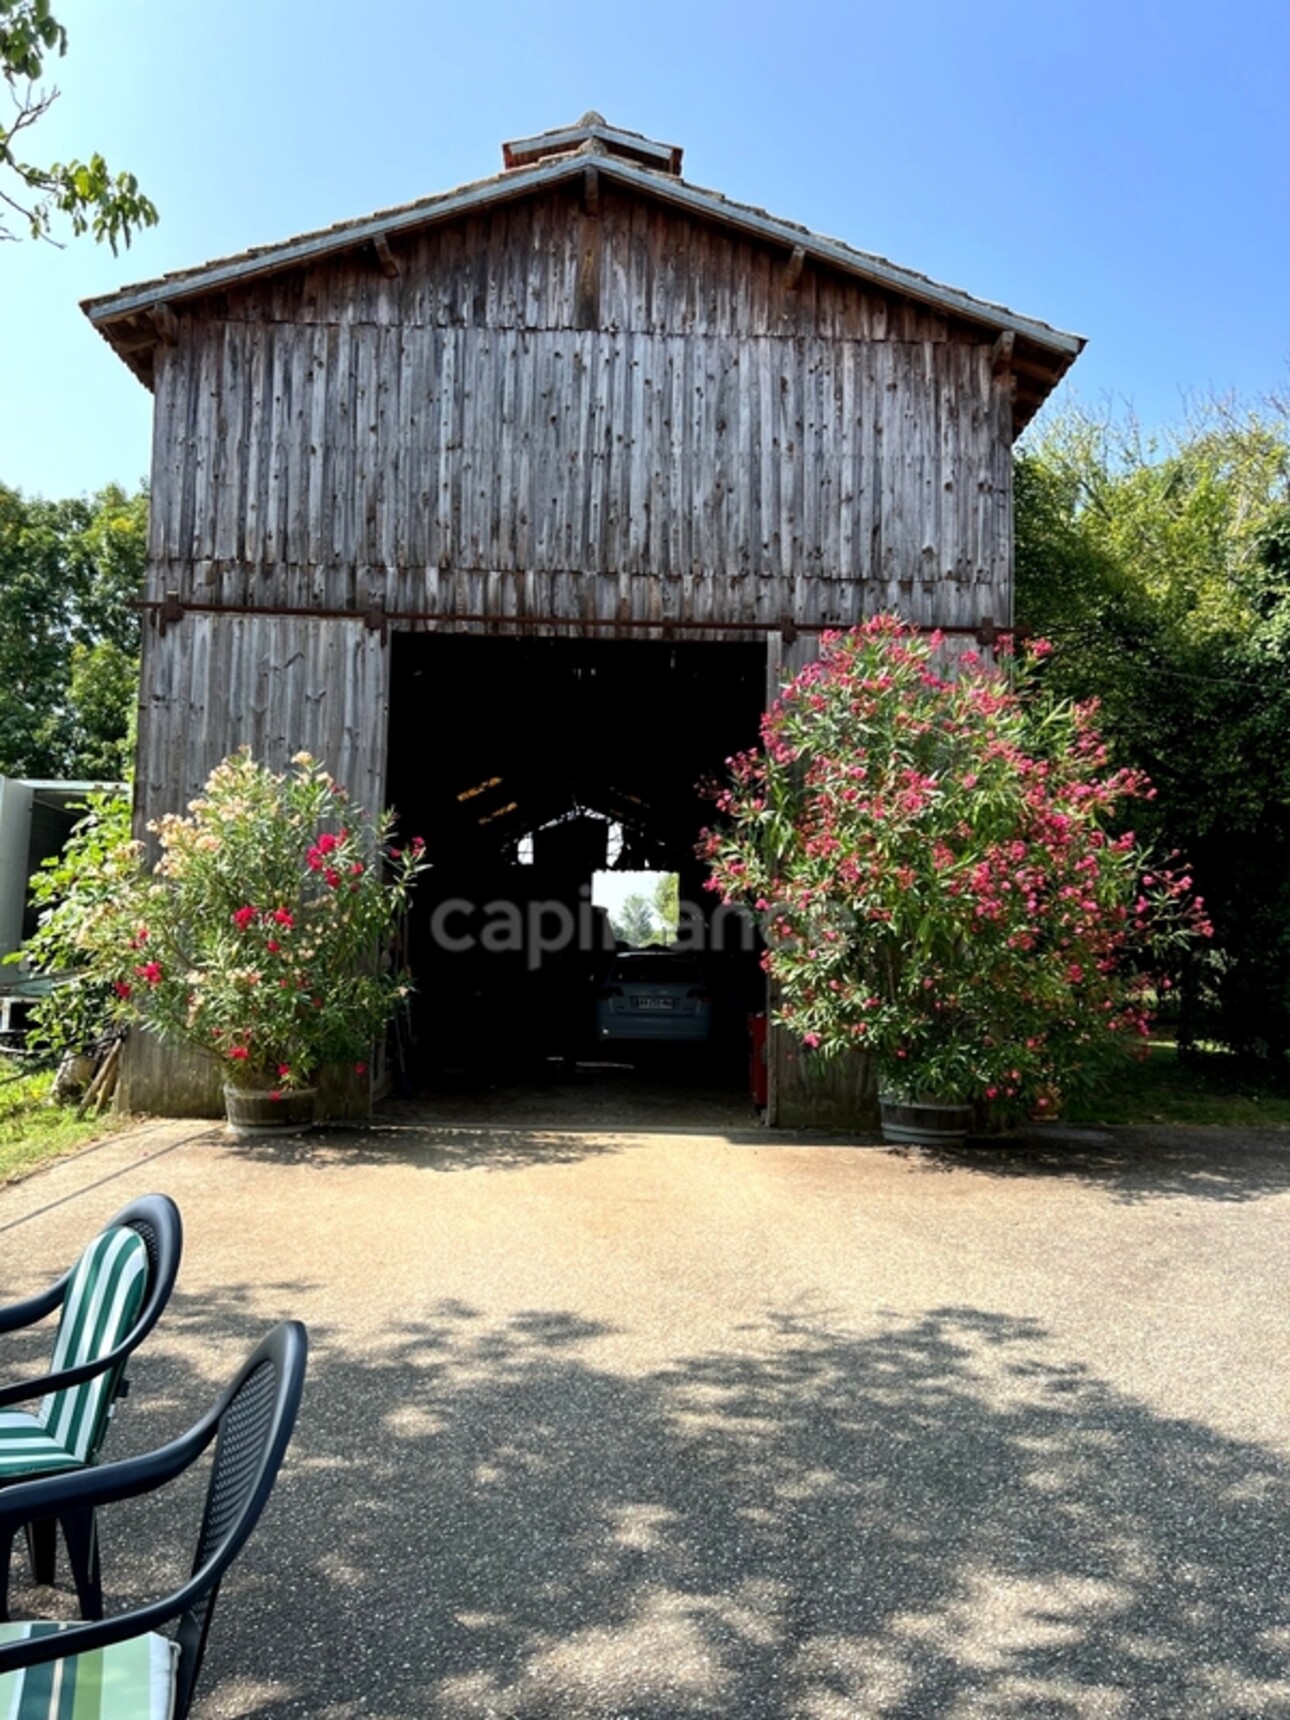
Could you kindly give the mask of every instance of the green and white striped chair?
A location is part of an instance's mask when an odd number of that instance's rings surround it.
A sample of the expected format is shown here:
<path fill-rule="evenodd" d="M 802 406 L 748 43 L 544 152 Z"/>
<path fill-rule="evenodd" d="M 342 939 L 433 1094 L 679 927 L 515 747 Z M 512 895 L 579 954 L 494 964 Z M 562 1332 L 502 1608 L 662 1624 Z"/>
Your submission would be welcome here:
<path fill-rule="evenodd" d="M 125 1390 L 124 1369 L 128 1358 L 155 1325 L 171 1294 L 182 1253 L 182 1226 L 177 1207 L 167 1196 L 150 1195 L 130 1204 L 90 1243 L 75 1266 L 46 1292 L 0 1310 L 0 1335 L 28 1328 L 59 1309 L 59 1324 L 49 1371 L 42 1376 L 0 1387 L 0 1489 L 43 1476 L 73 1473 L 97 1462 L 115 1400 Z M 101 1612 L 97 1538 L 92 1510 L 59 1515 L 83 1616 L 96 1618 Z M 33 1522 L 28 1535 L 35 1581 L 52 1582 L 54 1573 L 55 1520 Z M 11 1407 L 34 1401 L 35 1408 Z"/>
<path fill-rule="evenodd" d="M 191 1578 L 173 1595 L 110 1618 L 64 1625 L 0 1623 L 0 1716 L 5 1720 L 186 1720 L 222 1576 L 252 1531 L 270 1495 L 295 1424 L 306 1368 L 307 1334 L 299 1322 L 285 1322 L 263 1338 L 208 1414 L 189 1432 L 156 1452 L 12 1488 L 0 1496 L 0 1603 L 6 1599 L 10 1553 L 16 1533 L 30 1517 L 89 1510 L 154 1491 L 178 1477 L 214 1442 L 205 1508 Z"/>

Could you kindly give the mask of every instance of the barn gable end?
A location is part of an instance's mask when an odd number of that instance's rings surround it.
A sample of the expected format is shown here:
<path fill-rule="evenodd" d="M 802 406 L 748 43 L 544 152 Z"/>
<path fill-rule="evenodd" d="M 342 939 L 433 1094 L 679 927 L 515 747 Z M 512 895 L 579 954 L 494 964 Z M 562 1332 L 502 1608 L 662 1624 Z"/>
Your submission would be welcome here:
<path fill-rule="evenodd" d="M 1012 617 L 1011 443 L 1016 432 L 1079 351 L 1080 340 L 686 184 L 678 151 L 586 118 L 579 126 L 507 146 L 508 171 L 482 185 L 121 292 L 86 309 L 155 396 L 152 514 L 137 779 L 140 822 L 183 806 L 223 755 L 244 742 L 276 766 L 303 747 L 324 758 L 364 805 L 385 801 L 391 633 L 429 632 L 757 643 L 766 651 L 768 684 L 810 652 L 818 632 L 884 608 L 967 636 Z M 155 1073 L 139 1077 L 132 1101 L 162 1109 Z"/>
<path fill-rule="evenodd" d="M 575 196 L 558 191 L 402 240 L 393 277 L 368 257 L 331 260 L 184 307 L 155 362 L 157 460 L 153 475 L 153 593 L 256 607 L 368 607 L 431 620 L 455 613 L 561 621 L 593 612 L 604 620 L 836 623 L 864 609 L 899 607 L 917 620 L 969 625 L 1008 613 L 1011 394 L 1008 375 L 995 369 L 995 337 L 810 266 L 788 286 L 789 261 L 768 247 L 614 192 L 589 216 Z"/>

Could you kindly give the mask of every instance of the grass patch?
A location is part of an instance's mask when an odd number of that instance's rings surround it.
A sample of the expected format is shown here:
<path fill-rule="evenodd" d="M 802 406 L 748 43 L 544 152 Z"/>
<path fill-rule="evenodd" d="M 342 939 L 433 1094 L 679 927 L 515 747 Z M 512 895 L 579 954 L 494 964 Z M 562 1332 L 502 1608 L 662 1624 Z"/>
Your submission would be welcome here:
<path fill-rule="evenodd" d="M 49 1099 L 54 1076 L 51 1071 L 24 1073 L 12 1062 L 0 1058 L 0 1184 L 15 1178 L 42 1164 L 122 1125 L 111 1112 L 96 1118 L 78 1118 L 75 1107 L 56 1104 Z"/>
<path fill-rule="evenodd" d="M 1252 1079 L 1229 1055 L 1216 1050 L 1203 1050 L 1182 1064 L 1172 1040 L 1152 1039 L 1145 1062 L 1129 1064 L 1115 1073 L 1099 1096 L 1070 1102 L 1063 1119 L 1072 1123 L 1129 1124 L 1169 1123 L 1239 1127 L 1290 1127 L 1290 1090 Z"/>

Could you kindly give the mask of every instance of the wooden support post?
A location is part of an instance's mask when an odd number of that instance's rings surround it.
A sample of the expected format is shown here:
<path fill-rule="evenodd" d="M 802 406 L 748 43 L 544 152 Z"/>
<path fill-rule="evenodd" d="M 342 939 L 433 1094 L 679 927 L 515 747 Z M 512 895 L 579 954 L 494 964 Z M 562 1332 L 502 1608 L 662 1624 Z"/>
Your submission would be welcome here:
<path fill-rule="evenodd" d="M 583 205 L 585 213 L 594 217 L 600 214 L 600 183 L 598 169 L 590 165 L 584 168 L 583 181 Z"/>
<path fill-rule="evenodd" d="M 783 283 L 785 292 L 795 291 L 804 269 L 806 256 L 803 246 L 795 246 L 792 251 L 784 273 Z"/>
<path fill-rule="evenodd" d="M 150 308 L 149 319 L 158 342 L 167 345 L 175 345 L 178 340 L 178 321 L 173 311 L 166 305 L 160 304 Z"/>
<path fill-rule="evenodd" d="M 1014 331 L 1008 330 L 1001 333 L 995 341 L 992 354 L 992 374 L 997 377 L 1010 370 L 1012 365 L 1015 336 Z"/>

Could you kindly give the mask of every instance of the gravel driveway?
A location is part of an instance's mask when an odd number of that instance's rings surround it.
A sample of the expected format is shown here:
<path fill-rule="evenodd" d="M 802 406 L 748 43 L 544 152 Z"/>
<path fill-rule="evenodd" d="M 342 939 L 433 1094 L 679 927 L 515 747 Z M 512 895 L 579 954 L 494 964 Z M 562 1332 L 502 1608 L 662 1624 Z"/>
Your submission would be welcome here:
<path fill-rule="evenodd" d="M 726 1128 L 624 1132 L 402 1110 L 374 1129 L 247 1147 L 202 1124 L 142 1126 L 0 1192 L 0 1294 L 7 1300 L 44 1282 L 103 1220 L 138 1192 L 168 1190 L 184 1211 L 187 1247 L 174 1303 L 134 1368 L 134 1391 L 109 1437 L 108 1456 L 139 1450 L 188 1425 L 268 1323 L 295 1314 L 312 1330 L 311 1374 L 298 1435 L 269 1514 L 224 1588 L 196 1714 L 406 1720 L 631 1720 L 1048 1717 L 1290 1716 L 1290 1132 L 1129 1130 L 967 1150 L 953 1159 Z M 138 1557 L 187 1530 L 193 1499 L 127 1506 L 106 1528 L 105 1584 L 118 1600 L 179 1571 L 183 1556 Z M 48 1593 L 19 1589 L 15 1605 L 49 1604 Z"/>

